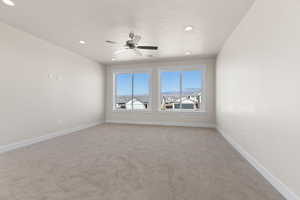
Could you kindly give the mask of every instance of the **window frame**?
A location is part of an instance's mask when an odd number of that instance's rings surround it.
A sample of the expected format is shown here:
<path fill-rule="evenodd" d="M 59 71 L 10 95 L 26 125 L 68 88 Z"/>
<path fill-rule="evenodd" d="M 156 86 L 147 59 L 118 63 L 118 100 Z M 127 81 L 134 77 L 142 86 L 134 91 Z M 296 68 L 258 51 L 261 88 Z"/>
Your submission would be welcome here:
<path fill-rule="evenodd" d="M 113 95 L 112 93 L 113 99 L 113 103 L 112 108 L 113 112 L 147 112 L 147 113 L 152 111 L 152 80 L 153 76 L 152 69 L 148 69 L 116 69 L 112 70 L 112 74 L 113 78 L 112 77 L 113 85 Z M 148 84 L 149 86 L 149 103 L 147 109 L 133 109 L 133 105 L 131 110 L 124 109 L 120 109 L 116 108 L 116 93 L 117 89 L 116 76 L 119 74 L 142 74 L 140 73 L 148 74 L 149 76 Z M 134 94 L 132 92 L 132 100 L 134 96 L 133 96 Z M 133 83 L 132 85 L 132 89 L 134 87 Z"/>
<path fill-rule="evenodd" d="M 207 111 L 206 105 L 207 99 L 207 89 L 206 85 L 207 81 L 207 66 L 205 65 L 183 65 L 185 66 L 161 67 L 157 70 L 158 76 L 158 96 L 157 94 L 158 100 L 158 108 L 158 112 L 163 113 L 206 113 Z M 197 110 L 187 109 L 183 109 L 165 110 L 161 110 L 161 91 L 162 87 L 161 82 L 161 72 L 169 72 L 188 71 L 194 71 L 197 70 L 202 72 L 202 104 L 201 109 Z M 182 98 L 182 82 L 183 78 L 182 77 L 182 73 L 180 73 L 180 95 Z"/>

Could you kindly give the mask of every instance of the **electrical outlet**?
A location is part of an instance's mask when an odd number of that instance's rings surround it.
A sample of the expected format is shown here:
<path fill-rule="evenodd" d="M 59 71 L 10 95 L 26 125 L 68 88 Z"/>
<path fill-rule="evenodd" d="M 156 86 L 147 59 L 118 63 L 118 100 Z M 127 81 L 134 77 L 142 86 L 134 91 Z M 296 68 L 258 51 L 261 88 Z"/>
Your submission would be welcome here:
<path fill-rule="evenodd" d="M 51 73 L 49 73 L 48 76 L 49 79 L 53 79 L 54 77 L 55 76 Z"/>
<path fill-rule="evenodd" d="M 62 76 L 60 75 L 58 75 L 56 79 L 59 81 L 63 80 L 62 79 Z"/>

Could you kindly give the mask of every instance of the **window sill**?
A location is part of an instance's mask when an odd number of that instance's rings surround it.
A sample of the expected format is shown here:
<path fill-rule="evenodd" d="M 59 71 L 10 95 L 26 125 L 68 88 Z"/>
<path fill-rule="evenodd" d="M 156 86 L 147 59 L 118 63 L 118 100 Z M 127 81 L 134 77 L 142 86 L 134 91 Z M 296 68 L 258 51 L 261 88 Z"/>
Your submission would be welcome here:
<path fill-rule="evenodd" d="M 162 110 L 154 111 L 150 109 L 146 110 L 112 110 L 113 113 L 153 113 L 170 114 L 192 114 L 197 115 L 208 114 L 208 112 L 206 111 L 191 111 L 185 110 L 169 111 L 164 111 Z"/>
<path fill-rule="evenodd" d="M 149 110 L 119 110 L 115 109 L 111 111 L 114 111 L 112 112 L 119 113 L 150 113 L 153 111 L 148 109 Z"/>
<path fill-rule="evenodd" d="M 208 113 L 207 111 L 203 111 L 201 110 L 197 111 L 191 110 L 192 111 L 186 110 L 177 110 L 173 111 L 175 110 L 169 111 L 160 110 L 157 112 L 162 113 L 170 113 L 172 114 L 176 113 L 180 113 L 195 114 L 204 114 Z"/>

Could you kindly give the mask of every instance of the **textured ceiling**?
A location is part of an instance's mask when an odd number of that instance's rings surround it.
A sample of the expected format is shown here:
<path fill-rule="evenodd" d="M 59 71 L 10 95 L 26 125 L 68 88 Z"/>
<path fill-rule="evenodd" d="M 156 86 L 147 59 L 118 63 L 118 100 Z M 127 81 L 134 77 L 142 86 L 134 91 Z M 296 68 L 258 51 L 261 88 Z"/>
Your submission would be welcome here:
<path fill-rule="evenodd" d="M 122 61 L 131 61 L 141 59 L 160 59 L 178 57 L 184 56 L 186 51 L 192 52 L 192 56 L 215 56 L 221 48 L 224 42 L 240 21 L 253 2 L 253 0 L 138 0 L 50 0 L 46 1 L 28 0 L 14 0 L 16 7 L 11 7 L 5 6 L 1 1 L 0 6 L 0 20 L 17 28 L 31 33 L 36 36 L 54 43 L 79 54 L 85 56 L 103 63 Z M 124 53 L 116 56 L 117 60 L 112 62 L 113 52 L 123 47 L 118 45 L 114 46 L 105 43 L 105 40 L 112 40 L 124 42 L 128 39 L 128 34 L 131 30 L 142 36 L 141 45 L 159 45 L 159 51 L 155 52 L 152 58 L 140 57 L 131 52 Z M 191 25 L 195 28 L 190 32 L 185 32 L 183 28 L 187 25 Z M 152 54 L 152 51 L 143 50 L 144 54 Z M 86 41 L 85 45 L 79 44 L 80 39 Z"/>

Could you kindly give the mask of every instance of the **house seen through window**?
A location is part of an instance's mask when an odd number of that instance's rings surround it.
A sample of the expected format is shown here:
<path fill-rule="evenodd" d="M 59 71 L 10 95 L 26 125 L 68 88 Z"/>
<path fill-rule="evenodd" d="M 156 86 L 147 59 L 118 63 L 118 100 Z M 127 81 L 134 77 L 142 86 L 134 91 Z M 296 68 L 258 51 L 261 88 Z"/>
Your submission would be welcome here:
<path fill-rule="evenodd" d="M 149 109 L 150 101 L 150 90 L 149 86 L 150 78 L 150 74 L 146 73 L 121 73 L 115 75 L 115 105 L 115 109 L 120 110 L 145 110 Z"/>
<path fill-rule="evenodd" d="M 165 111 L 176 111 L 185 110 L 198 111 L 203 110 L 203 71 L 199 70 L 194 70 L 188 71 L 185 70 L 181 71 L 160 71 L 160 110 Z"/>

